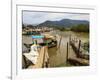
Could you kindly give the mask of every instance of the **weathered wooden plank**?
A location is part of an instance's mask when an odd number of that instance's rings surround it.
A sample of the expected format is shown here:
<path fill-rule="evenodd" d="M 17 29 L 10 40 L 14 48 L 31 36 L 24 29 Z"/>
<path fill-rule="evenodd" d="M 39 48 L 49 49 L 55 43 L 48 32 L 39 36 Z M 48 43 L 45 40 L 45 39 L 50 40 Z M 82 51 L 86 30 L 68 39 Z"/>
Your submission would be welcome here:
<path fill-rule="evenodd" d="M 28 67 L 29 68 L 40 68 L 45 67 L 45 61 L 46 63 L 48 58 L 49 58 L 47 49 L 48 49 L 46 46 L 44 47 L 42 47 L 39 53 L 39 58 L 38 56 L 37 62 L 34 66 L 34 64 Z"/>

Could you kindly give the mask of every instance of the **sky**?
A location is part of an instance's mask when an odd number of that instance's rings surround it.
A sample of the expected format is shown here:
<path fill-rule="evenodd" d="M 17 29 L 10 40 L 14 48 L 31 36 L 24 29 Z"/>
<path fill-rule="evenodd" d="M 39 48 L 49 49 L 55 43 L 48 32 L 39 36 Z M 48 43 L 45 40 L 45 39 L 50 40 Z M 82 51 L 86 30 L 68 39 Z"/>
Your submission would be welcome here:
<path fill-rule="evenodd" d="M 22 13 L 23 17 L 23 23 L 26 24 L 33 24 L 34 25 L 42 23 L 48 20 L 53 21 L 58 21 L 63 19 L 67 19 L 80 20 L 85 20 L 89 21 L 89 14 L 86 14 L 82 13 L 84 14 L 80 13 L 60 13 L 46 12 L 41 12 L 27 11 L 23 11 L 23 15 Z"/>

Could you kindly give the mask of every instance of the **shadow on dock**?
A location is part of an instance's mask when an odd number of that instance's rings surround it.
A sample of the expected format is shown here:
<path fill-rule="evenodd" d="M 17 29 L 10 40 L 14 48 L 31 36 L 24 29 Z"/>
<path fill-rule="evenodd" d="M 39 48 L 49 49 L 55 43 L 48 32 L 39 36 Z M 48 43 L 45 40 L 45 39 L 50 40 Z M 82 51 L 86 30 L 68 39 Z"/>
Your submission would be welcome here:
<path fill-rule="evenodd" d="M 88 63 L 84 61 L 80 61 L 79 59 L 68 59 L 68 61 L 71 65 L 78 66 L 89 66 L 89 64 Z"/>

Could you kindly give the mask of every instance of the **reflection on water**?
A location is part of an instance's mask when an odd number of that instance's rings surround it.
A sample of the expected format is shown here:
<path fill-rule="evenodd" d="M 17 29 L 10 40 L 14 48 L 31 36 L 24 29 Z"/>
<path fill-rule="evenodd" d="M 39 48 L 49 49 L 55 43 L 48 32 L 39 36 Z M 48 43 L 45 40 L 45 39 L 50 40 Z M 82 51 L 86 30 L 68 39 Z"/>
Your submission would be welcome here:
<path fill-rule="evenodd" d="M 66 62 L 66 47 L 59 46 L 61 47 L 59 49 L 55 48 L 50 48 L 48 52 L 49 52 L 49 54 L 50 60 L 49 58 L 50 62 L 49 60 L 50 63 L 50 67 L 55 67 L 61 64 Z M 66 46 L 65 44 L 64 46 Z"/>

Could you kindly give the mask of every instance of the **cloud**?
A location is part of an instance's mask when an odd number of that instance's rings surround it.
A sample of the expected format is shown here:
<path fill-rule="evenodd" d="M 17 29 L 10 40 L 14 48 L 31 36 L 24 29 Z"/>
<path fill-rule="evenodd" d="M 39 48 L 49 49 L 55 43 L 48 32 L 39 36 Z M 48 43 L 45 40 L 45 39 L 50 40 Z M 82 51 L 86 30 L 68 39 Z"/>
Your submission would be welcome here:
<path fill-rule="evenodd" d="M 68 19 L 81 20 L 88 20 L 89 22 L 89 14 L 79 14 L 81 13 L 78 14 L 74 13 L 76 14 L 70 13 L 53 13 L 49 12 L 51 13 L 47 12 L 37 12 L 27 11 L 23 11 L 23 23 L 30 24 L 38 24 L 43 22 L 47 20 L 56 21 L 54 20 Z"/>

